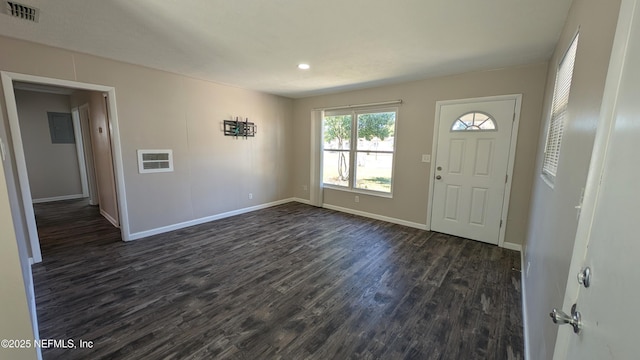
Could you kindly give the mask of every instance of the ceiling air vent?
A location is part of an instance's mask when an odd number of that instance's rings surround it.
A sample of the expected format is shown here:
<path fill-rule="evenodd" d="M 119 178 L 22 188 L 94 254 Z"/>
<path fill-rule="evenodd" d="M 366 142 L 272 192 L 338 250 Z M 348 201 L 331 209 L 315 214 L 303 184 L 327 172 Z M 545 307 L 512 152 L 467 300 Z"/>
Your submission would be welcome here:
<path fill-rule="evenodd" d="M 38 22 L 39 18 L 39 9 L 25 5 L 14 2 L 9 2 L 9 0 L 6 4 L 6 11 L 10 16 L 25 20 L 34 22 Z"/>

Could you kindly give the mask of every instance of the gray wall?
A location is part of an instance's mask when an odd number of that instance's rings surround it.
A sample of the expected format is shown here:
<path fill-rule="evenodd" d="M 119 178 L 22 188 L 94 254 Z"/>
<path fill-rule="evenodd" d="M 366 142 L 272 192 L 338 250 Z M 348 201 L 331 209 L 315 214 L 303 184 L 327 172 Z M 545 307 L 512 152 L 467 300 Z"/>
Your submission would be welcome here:
<path fill-rule="evenodd" d="M 558 326 L 550 321 L 548 314 L 553 308 L 562 306 L 577 227 L 577 211 L 574 207 L 579 204 L 582 190 L 585 185 L 599 113 L 620 4 L 619 0 L 608 1 L 574 0 L 564 29 L 550 63 L 545 94 L 544 123 L 540 130 L 539 143 L 532 198 L 531 216 L 525 251 L 525 280 L 527 329 L 531 359 L 550 359 L 553 354 Z M 568 110 L 555 185 L 551 186 L 541 177 L 541 168 L 557 66 L 579 27 L 580 33 Z"/>
<path fill-rule="evenodd" d="M 290 174 L 292 159 L 292 100 L 285 98 L 195 79 L 138 66 L 8 38 L 0 36 L 0 48 L 12 50 L 0 52 L 0 70 L 111 86 L 115 87 L 119 121 L 130 228 L 132 233 L 141 232 L 284 199 L 291 198 Z M 136 149 L 173 149 L 175 172 L 138 175 Z M 245 140 L 222 136 L 220 123 L 234 116 L 244 116 L 258 124 L 258 136 Z M 21 208 L 15 164 L 9 159 L 4 163 L 13 210 L 19 213 Z M 2 107 L 0 136 L 11 146 L 6 108 Z M 17 218 L 18 237 L 24 240 L 24 220 Z M 248 198 L 248 192 L 253 193 L 253 199 Z"/>
<path fill-rule="evenodd" d="M 77 153 L 75 144 L 54 144 L 51 140 L 48 121 L 47 112 L 71 113 L 70 100 L 69 95 L 63 95 L 19 90 L 15 90 L 15 93 L 23 145 L 29 177 L 29 182 L 32 198 L 36 200 L 72 196 L 82 197 L 82 190 Z"/>
<path fill-rule="evenodd" d="M 309 192 L 302 189 L 310 184 L 310 115 L 313 108 L 327 107 L 402 99 L 397 120 L 396 153 L 394 176 L 394 193 L 392 199 L 358 193 L 360 202 L 355 204 L 353 193 L 328 189 L 324 189 L 324 203 L 426 225 L 428 193 L 430 182 L 430 164 L 421 162 L 421 154 L 431 154 L 432 148 L 436 101 L 510 94 L 523 94 L 522 107 L 513 181 L 506 230 L 505 241 L 514 244 L 522 244 L 526 233 L 530 196 L 541 115 L 542 103 L 547 63 L 541 63 L 525 66 L 489 71 L 476 72 L 336 94 L 294 100 L 294 147 L 293 190 L 296 197 L 309 200 Z"/>

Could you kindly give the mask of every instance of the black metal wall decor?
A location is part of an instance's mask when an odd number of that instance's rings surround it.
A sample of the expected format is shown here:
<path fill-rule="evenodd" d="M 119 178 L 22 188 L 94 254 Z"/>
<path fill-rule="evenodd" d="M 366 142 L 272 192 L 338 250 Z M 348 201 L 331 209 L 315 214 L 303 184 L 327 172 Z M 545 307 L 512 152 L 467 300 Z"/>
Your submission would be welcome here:
<path fill-rule="evenodd" d="M 235 120 L 224 120 L 224 136 L 244 137 L 245 138 L 250 137 L 254 137 L 256 132 L 256 126 L 253 122 L 249 122 L 247 117 L 244 122 L 237 117 Z"/>

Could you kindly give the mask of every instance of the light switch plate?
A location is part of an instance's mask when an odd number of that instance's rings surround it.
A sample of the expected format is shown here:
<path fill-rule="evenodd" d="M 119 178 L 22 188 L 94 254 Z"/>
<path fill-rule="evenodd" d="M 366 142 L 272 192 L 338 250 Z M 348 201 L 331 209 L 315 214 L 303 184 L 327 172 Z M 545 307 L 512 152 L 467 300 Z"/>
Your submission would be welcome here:
<path fill-rule="evenodd" d="M 431 158 L 430 154 L 423 154 L 422 157 L 422 162 L 429 163 L 431 160 Z"/>

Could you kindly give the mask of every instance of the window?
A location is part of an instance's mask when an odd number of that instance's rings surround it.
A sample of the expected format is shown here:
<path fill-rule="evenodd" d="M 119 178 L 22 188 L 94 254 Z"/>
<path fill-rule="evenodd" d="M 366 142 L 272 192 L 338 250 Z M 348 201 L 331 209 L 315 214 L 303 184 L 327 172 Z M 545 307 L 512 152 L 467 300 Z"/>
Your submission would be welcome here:
<path fill-rule="evenodd" d="M 393 163 L 395 147 L 395 133 L 397 108 L 389 109 L 350 111 L 336 111 L 326 112 L 323 121 L 323 183 L 326 185 L 361 191 L 370 191 L 391 194 L 392 184 Z"/>
<path fill-rule="evenodd" d="M 569 97 L 574 65 L 576 55 L 578 40 L 577 34 L 559 65 L 556 76 L 551 113 L 547 135 L 543 164 L 542 172 L 548 179 L 554 180 L 557 172 L 559 157 L 562 141 L 564 126 L 566 120 Z"/>
<path fill-rule="evenodd" d="M 464 114 L 458 118 L 457 118 L 452 127 L 451 131 L 493 131 L 497 130 L 496 124 L 494 119 L 490 115 L 480 112 L 470 112 Z"/>

